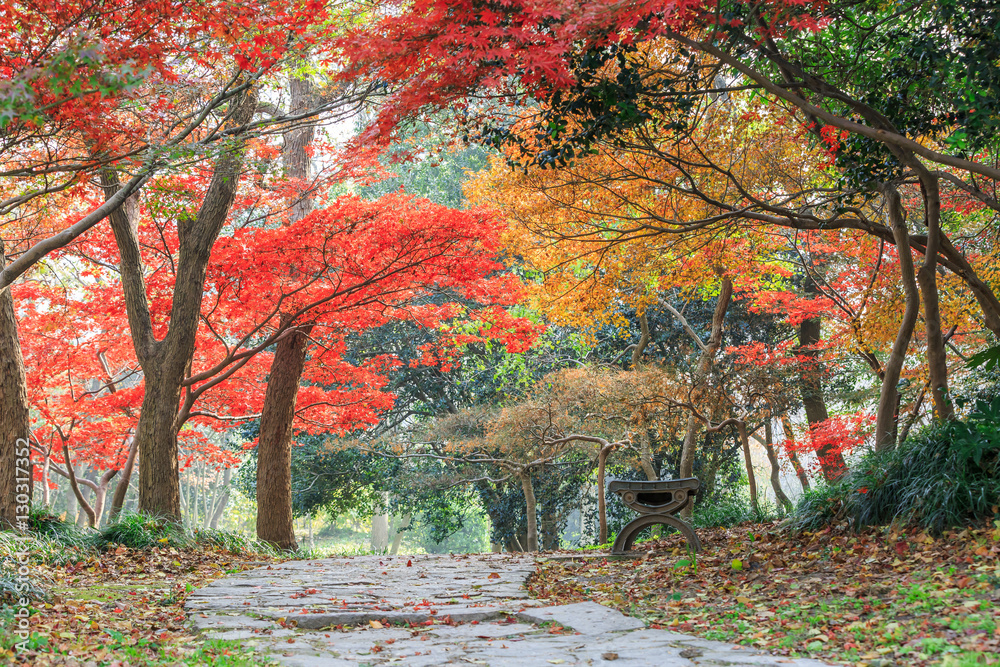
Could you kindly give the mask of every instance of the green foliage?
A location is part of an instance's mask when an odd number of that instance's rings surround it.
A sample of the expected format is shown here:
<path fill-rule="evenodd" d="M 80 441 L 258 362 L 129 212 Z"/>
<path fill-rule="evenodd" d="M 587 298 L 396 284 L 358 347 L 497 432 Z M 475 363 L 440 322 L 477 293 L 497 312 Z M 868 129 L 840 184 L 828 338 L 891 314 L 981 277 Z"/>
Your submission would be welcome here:
<path fill-rule="evenodd" d="M 777 509 L 772 505 L 760 503 L 760 511 L 754 509 L 747 496 L 733 494 L 717 498 L 714 502 L 696 505 L 692 515 L 690 523 L 696 528 L 730 527 L 750 522 L 755 523 L 769 522 L 777 519 Z"/>
<path fill-rule="evenodd" d="M 259 554 L 277 557 L 287 555 L 267 543 L 248 536 L 233 532 L 213 529 L 200 529 L 194 531 L 193 536 L 195 544 L 219 548 L 234 554 L 243 555 L 255 555 Z"/>
<path fill-rule="evenodd" d="M 194 545 L 194 538 L 184 531 L 180 525 L 163 518 L 137 513 L 121 516 L 117 522 L 109 525 L 99 531 L 95 539 L 97 546 L 103 549 L 112 544 L 122 545 L 132 549 L 145 550 L 165 546 L 176 548 L 188 548 Z"/>
<path fill-rule="evenodd" d="M 815 489 L 801 498 L 787 525 L 794 530 L 814 530 L 839 520 L 847 520 L 855 528 L 893 523 L 916 524 L 937 534 L 950 527 L 967 525 L 993 516 L 1000 501 L 1000 395 L 988 399 L 976 399 L 967 418 L 933 425 L 914 435 L 894 450 L 870 453 L 837 484 Z M 961 408 L 965 401 L 956 400 Z"/>

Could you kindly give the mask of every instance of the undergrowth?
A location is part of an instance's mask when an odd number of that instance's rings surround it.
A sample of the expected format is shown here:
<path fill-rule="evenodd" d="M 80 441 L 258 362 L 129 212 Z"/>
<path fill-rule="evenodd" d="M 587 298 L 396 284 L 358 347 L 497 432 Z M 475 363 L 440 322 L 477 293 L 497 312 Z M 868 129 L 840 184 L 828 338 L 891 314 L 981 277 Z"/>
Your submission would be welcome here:
<path fill-rule="evenodd" d="M 890 451 L 868 453 L 837 483 L 811 490 L 803 495 L 786 525 L 796 531 L 813 531 L 843 520 L 855 529 L 893 523 L 918 525 L 937 535 L 949 528 L 977 524 L 1000 514 L 1000 396 L 972 400 L 970 412 L 964 420 L 953 420 L 927 427 Z M 962 401 L 956 400 L 959 407 L 967 407 Z"/>

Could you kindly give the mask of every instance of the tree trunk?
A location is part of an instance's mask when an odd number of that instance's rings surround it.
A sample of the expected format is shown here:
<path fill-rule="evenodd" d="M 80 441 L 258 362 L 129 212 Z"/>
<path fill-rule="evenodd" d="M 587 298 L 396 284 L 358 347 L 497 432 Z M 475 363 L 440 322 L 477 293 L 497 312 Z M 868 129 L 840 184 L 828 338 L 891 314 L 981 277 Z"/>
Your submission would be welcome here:
<path fill-rule="evenodd" d="M 388 515 L 384 513 L 380 513 L 372 516 L 371 541 L 372 548 L 379 553 L 389 550 L 389 534 Z"/>
<path fill-rule="evenodd" d="M 821 322 L 819 318 L 811 318 L 802 321 L 799 328 L 799 348 L 796 352 L 807 359 L 803 366 L 800 376 L 800 390 L 808 422 L 811 426 L 824 422 L 829 418 L 822 387 L 822 370 L 819 358 L 819 351 L 813 348 L 821 341 Z M 824 443 L 816 452 L 824 476 L 828 482 L 836 481 L 846 470 L 846 464 L 841 453 L 828 443 Z M 809 279 L 806 286 L 806 293 L 815 292 L 815 287 Z"/>
<path fill-rule="evenodd" d="M 145 393 L 135 437 L 142 464 L 139 473 L 139 511 L 181 522 L 177 434 L 183 423 L 180 413 L 180 395 L 194 353 L 207 268 L 212 250 L 235 198 L 244 162 L 245 135 L 238 135 L 215 160 L 212 177 L 198 212 L 178 223 L 178 258 L 167 334 L 159 341 L 154 334 L 137 232 L 137 220 L 128 206 L 118 207 L 109 217 L 120 256 L 119 268 L 133 345 L 144 375 Z M 256 92 L 251 88 L 237 95 L 231 103 L 227 127 L 241 127 L 248 124 L 257 110 Z M 112 198 L 121 188 L 116 171 L 108 167 L 101 172 L 105 198 Z"/>
<path fill-rule="evenodd" d="M 397 555 L 400 549 L 405 529 L 409 527 L 412 517 L 411 513 L 405 513 L 402 518 L 394 536 L 390 552 L 391 555 Z"/>
<path fill-rule="evenodd" d="M 808 491 L 810 488 L 810 483 L 807 475 L 794 449 L 789 447 L 786 452 L 790 459 L 803 491 Z M 790 444 L 795 442 L 794 433 L 791 421 L 787 413 L 782 413 L 781 418 L 781 422 L 785 438 Z"/>
<path fill-rule="evenodd" d="M 543 511 L 541 521 L 542 549 L 546 551 L 553 551 L 559 549 L 559 541 L 558 523 L 556 515 L 552 512 L 546 512 L 543 504 Z"/>
<path fill-rule="evenodd" d="M 309 333 L 313 327 L 309 326 L 280 340 L 275 351 L 262 409 L 258 449 L 257 484 L 257 537 L 281 549 L 293 550 L 297 548 L 292 521 L 291 480 L 291 437 L 299 382 L 304 366 Z"/>
<path fill-rule="evenodd" d="M 0 291 L 0 529 L 15 528 L 22 530 L 27 528 L 26 522 L 31 500 L 33 481 L 29 449 L 30 427 L 25 368 L 19 337 L 12 292 L 9 287 Z M 6 266 L 5 246 L 0 239 L 0 271 Z"/>
<path fill-rule="evenodd" d="M 291 486 L 291 439 L 296 397 L 309 343 L 308 336 L 312 329 L 310 325 L 279 341 L 272 363 L 262 412 L 258 451 L 257 500 L 258 506 L 257 529 L 258 538 L 273 544 L 279 548 L 293 550 L 297 548 L 292 525 Z M 308 124 L 283 135 L 282 160 L 288 177 L 304 182 L 309 178 L 310 158 L 307 151 L 315 132 L 314 125 Z M 291 113 L 295 113 L 311 104 L 313 100 L 312 88 L 309 79 L 292 78 L 289 83 Z M 304 191 L 292 207 L 289 221 L 294 222 L 302 218 L 312 209 L 312 198 Z"/>
<path fill-rule="evenodd" d="M 902 285 L 906 296 L 905 307 L 902 320 L 888 358 L 885 364 L 876 418 L 875 441 L 876 450 L 885 450 L 895 448 L 898 424 L 898 408 L 899 404 L 898 383 L 912 335 L 919 314 L 920 298 L 914 274 L 914 266 L 909 244 L 909 238 L 899 193 L 894 187 L 886 186 L 883 191 L 896 244 L 900 267 Z"/>
<path fill-rule="evenodd" d="M 757 488 L 754 468 L 753 467 L 751 454 L 748 434 L 745 422 L 741 420 L 737 422 L 737 430 L 744 456 L 748 480 L 751 505 L 755 512 L 760 515 L 760 510 L 757 497 Z"/>
<path fill-rule="evenodd" d="M 639 425 L 640 443 L 640 456 L 639 463 L 648 481 L 654 481 L 659 478 L 652 463 L 652 450 L 650 438 L 645 418 L 643 417 Z"/>
<path fill-rule="evenodd" d="M 764 423 L 765 433 L 763 444 L 770 466 L 770 482 L 776 498 L 782 507 L 787 511 L 792 510 L 792 504 L 790 500 L 783 490 L 780 483 L 780 465 L 773 442 L 773 434 L 770 415 Z"/>
<path fill-rule="evenodd" d="M 135 439 L 133 436 L 130 443 L 129 451 L 125 465 L 122 471 L 122 477 L 116 487 L 112 500 L 109 521 L 113 523 L 117 520 L 122 511 L 134 468 L 138 447 Z"/>
<path fill-rule="evenodd" d="M 526 507 L 526 519 L 527 527 L 526 544 L 522 545 L 525 551 L 532 552 L 538 551 L 537 523 L 537 507 L 532 482 L 530 470 L 522 470 L 519 474 L 525 499 Z"/>
<path fill-rule="evenodd" d="M 214 530 L 218 529 L 218 524 L 228 503 L 230 494 L 229 487 L 231 482 L 232 470 L 226 467 L 223 473 L 223 489 L 217 505 L 213 508 L 213 512 L 209 527 Z"/>
<path fill-rule="evenodd" d="M 692 395 L 693 401 L 705 384 L 717 353 L 721 346 L 724 318 L 732 298 L 733 289 L 732 280 L 724 279 L 713 316 L 709 339 L 702 352 L 693 379 Z M 681 451 L 679 473 L 681 478 L 692 477 L 695 453 L 695 447 L 697 436 L 702 423 L 694 415 L 690 415 L 688 421 Z M 689 504 L 682 512 L 682 516 L 689 517 L 694 507 Z"/>
<path fill-rule="evenodd" d="M 599 544 L 605 544 L 608 540 L 608 532 L 606 502 L 606 461 L 612 450 L 610 446 L 601 447 L 598 457 L 598 470 L 597 474 L 598 490 L 599 540 Z"/>
<path fill-rule="evenodd" d="M 945 420 L 953 417 L 954 409 L 948 394 L 948 374 L 945 344 L 942 329 L 937 282 L 937 263 L 941 242 L 939 181 L 935 176 L 926 173 L 921 175 L 921 184 L 923 190 L 928 237 L 924 261 L 917 276 L 923 301 L 927 348 L 927 359 L 931 394 L 934 406 L 935 417 L 939 420 Z"/>

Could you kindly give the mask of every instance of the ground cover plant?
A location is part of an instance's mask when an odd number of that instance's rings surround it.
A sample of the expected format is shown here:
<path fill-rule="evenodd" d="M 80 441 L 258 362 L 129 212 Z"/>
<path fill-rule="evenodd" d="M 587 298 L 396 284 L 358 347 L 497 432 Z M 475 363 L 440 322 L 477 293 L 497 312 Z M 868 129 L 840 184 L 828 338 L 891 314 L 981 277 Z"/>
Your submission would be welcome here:
<path fill-rule="evenodd" d="M 24 652 L 14 650 L 19 638 L 12 633 L 14 607 L 0 607 L 0 663 L 34 665 L 95 664 L 102 665 L 221 665 L 228 667 L 268 664 L 267 658 L 246 652 L 237 642 L 207 640 L 193 632 L 183 608 L 187 595 L 216 578 L 276 561 L 275 553 L 256 541 L 220 531 L 185 533 L 174 525 L 143 515 L 129 515 L 97 534 L 49 518 L 33 519 L 45 533 L 31 533 L 26 545 L 32 589 L 31 637 Z M 0 556 L 7 558 L 19 547 L 9 532 L 0 534 Z M 9 604 L 4 584 L 12 580 L 6 571 L 0 581 L 0 596 Z"/>
<path fill-rule="evenodd" d="M 948 531 L 936 537 L 920 529 L 871 528 L 859 533 L 831 529 L 793 534 L 773 522 L 698 530 L 704 549 L 698 556 L 689 555 L 680 536 L 640 544 L 637 556 L 617 559 L 598 554 L 563 553 L 575 557 L 543 559 L 528 587 L 533 596 L 557 604 L 592 600 L 645 620 L 649 625 L 721 641 L 737 643 L 783 655 L 804 656 L 863 667 L 898 665 L 1000 665 L 1000 520 L 988 526 Z"/>

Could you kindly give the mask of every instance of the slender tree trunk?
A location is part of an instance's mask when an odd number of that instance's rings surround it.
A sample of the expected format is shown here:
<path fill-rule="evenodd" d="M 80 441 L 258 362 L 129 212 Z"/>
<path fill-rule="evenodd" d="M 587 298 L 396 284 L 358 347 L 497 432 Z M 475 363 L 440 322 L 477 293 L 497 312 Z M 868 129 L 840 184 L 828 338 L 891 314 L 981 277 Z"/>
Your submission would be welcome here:
<path fill-rule="evenodd" d="M 411 513 L 405 513 L 402 518 L 393 539 L 392 545 L 389 553 L 396 556 L 399 552 L 405 529 L 409 527 L 412 517 Z"/>
<path fill-rule="evenodd" d="M 711 370 L 716 354 L 721 346 L 724 319 L 732 298 L 733 284 L 727 277 L 723 281 L 711 324 L 711 330 L 708 342 L 704 346 L 693 378 L 692 397 L 694 400 L 702 389 Z M 681 452 L 679 471 L 681 478 L 693 477 L 696 440 L 702 423 L 693 415 L 689 415 Z M 682 512 L 683 516 L 690 517 L 693 507 L 689 504 Z"/>
<path fill-rule="evenodd" d="M 47 454 L 45 454 L 43 463 L 41 484 L 43 499 L 43 505 L 47 508 L 51 508 L 51 496 L 49 486 L 49 477 L 51 461 L 51 457 Z"/>
<path fill-rule="evenodd" d="M 597 474 L 598 490 L 599 540 L 599 544 L 605 544 L 608 540 L 607 512 L 606 505 L 606 461 L 611 452 L 614 447 L 608 446 L 603 446 L 600 451 L 598 457 L 598 470 Z"/>
<path fill-rule="evenodd" d="M 291 482 L 291 439 L 296 399 L 301 375 L 304 367 L 310 326 L 278 341 L 264 400 L 258 445 L 257 490 L 258 513 L 257 518 L 257 537 L 281 549 L 293 550 L 297 548 L 292 521 Z"/>
<path fill-rule="evenodd" d="M 876 419 L 875 444 L 877 451 L 895 448 L 898 419 L 899 396 L 897 387 L 914 328 L 919 314 L 920 298 L 914 273 L 914 266 L 909 244 L 909 238 L 899 193 L 894 187 L 886 186 L 883 192 L 897 248 L 901 275 L 906 301 L 902 320 L 888 358 L 885 364 Z"/>
<path fill-rule="evenodd" d="M 799 328 L 799 348 L 797 353 L 806 359 L 800 375 L 800 390 L 808 422 L 812 426 L 824 422 L 829 418 L 822 387 L 822 367 L 819 358 L 819 351 L 814 348 L 821 340 L 821 322 L 819 318 L 811 318 L 802 321 Z M 825 442 L 816 452 L 824 476 L 829 483 L 836 480 L 846 472 L 846 464 L 841 453 L 831 444 Z M 807 280 L 806 292 L 811 293 L 816 290 L 811 280 Z"/>
<path fill-rule="evenodd" d="M 545 502 L 543 505 L 541 523 L 542 549 L 546 551 L 553 551 L 559 549 L 559 538 L 557 517 L 554 512 L 546 511 Z"/>
<path fill-rule="evenodd" d="M 232 470 L 226 467 L 223 473 L 223 490 L 220 499 L 214 509 L 209 527 L 214 530 L 217 529 L 220 520 L 228 503 L 230 494 L 229 487 L 231 482 Z"/>
<path fill-rule="evenodd" d="M 945 344 L 943 335 L 937 284 L 937 265 L 942 233 L 940 225 L 940 196 L 938 179 L 929 173 L 921 174 L 921 182 L 923 190 L 928 237 L 924 261 L 917 276 L 923 300 L 927 347 L 927 359 L 931 394 L 934 406 L 935 415 L 938 420 L 944 420 L 952 418 L 954 411 L 948 392 L 948 374 Z"/>
<path fill-rule="evenodd" d="M 741 420 L 737 422 L 737 430 L 744 456 L 748 480 L 751 504 L 755 512 L 760 516 L 760 509 L 757 497 L 757 489 L 755 473 L 753 466 L 750 448 L 749 438 L 745 421 Z"/>
<path fill-rule="evenodd" d="M 130 443 L 129 450 L 125 465 L 122 471 L 122 477 L 116 487 L 112 500 L 109 521 L 113 523 L 121 514 L 132 475 L 138 450 L 137 443 L 133 436 Z"/>
<path fill-rule="evenodd" d="M 641 332 L 640 338 L 633 350 L 631 361 L 631 365 L 633 369 L 637 368 L 642 358 L 643 353 L 651 340 L 650 330 L 647 316 L 644 311 L 639 317 Z"/>
<path fill-rule="evenodd" d="M 530 470 L 522 470 L 519 475 L 526 504 L 526 515 L 527 529 L 526 544 L 522 545 L 524 549 L 529 552 L 534 552 L 538 551 L 537 510 L 536 500 L 533 488 Z"/>
<path fill-rule="evenodd" d="M 30 426 L 25 367 L 18 334 L 13 295 L 9 287 L 0 291 L 0 529 L 10 528 L 27 529 L 26 525 L 19 524 L 17 520 L 19 515 L 26 519 L 30 505 L 33 483 L 29 448 Z M 0 271 L 6 266 L 5 246 L 0 239 Z"/>
<path fill-rule="evenodd" d="M 790 459 L 803 491 L 808 491 L 810 488 L 810 482 L 804 468 L 799 460 L 794 448 L 789 447 L 786 452 Z M 795 443 L 794 432 L 791 421 L 787 413 L 782 413 L 781 418 L 781 422 L 785 438 L 790 443 Z"/>
<path fill-rule="evenodd" d="M 649 432 L 646 422 L 645 416 L 642 416 L 639 426 L 640 444 L 640 456 L 639 460 L 640 466 L 649 481 L 654 481 L 659 478 L 652 463 L 652 450 Z"/>
<path fill-rule="evenodd" d="M 765 431 L 765 436 L 762 444 L 765 450 L 770 466 L 770 482 L 776 498 L 779 504 L 787 511 L 792 509 L 792 503 L 781 487 L 780 480 L 780 465 L 775 447 L 773 441 L 773 434 L 771 422 L 771 417 L 769 416 L 764 425 Z"/>

